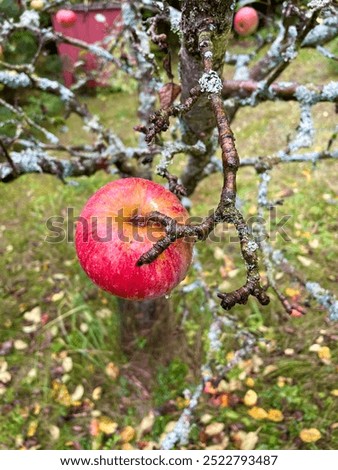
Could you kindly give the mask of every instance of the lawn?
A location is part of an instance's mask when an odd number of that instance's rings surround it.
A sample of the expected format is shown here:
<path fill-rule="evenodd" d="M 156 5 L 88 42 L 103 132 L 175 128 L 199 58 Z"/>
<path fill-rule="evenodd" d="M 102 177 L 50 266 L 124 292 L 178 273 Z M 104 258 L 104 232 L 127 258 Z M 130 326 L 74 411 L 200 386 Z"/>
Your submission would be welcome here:
<path fill-rule="evenodd" d="M 77 261 L 70 227 L 69 236 L 59 243 L 49 243 L 45 240 L 49 233 L 46 222 L 52 216 L 65 216 L 71 207 L 76 217 L 89 196 L 114 177 L 101 172 L 90 178 L 79 178 L 76 184 L 65 185 L 50 175 L 28 175 L 0 188 L 0 404 L 0 449 L 103 449 L 156 448 L 189 401 L 189 395 L 200 380 L 199 368 L 204 359 L 208 343 L 207 334 L 211 319 L 202 289 L 189 290 L 178 287 L 172 294 L 175 322 L 184 344 L 166 355 L 150 358 L 147 344 L 141 336 L 135 343 L 135 356 L 128 355 L 121 349 L 119 304 L 115 298 L 96 288 L 83 273 Z M 295 283 L 285 275 L 278 274 L 277 280 L 280 287 L 288 296 L 303 300 L 307 315 L 301 318 L 288 318 L 272 293 L 272 304 L 263 308 L 254 300 L 233 310 L 238 322 L 260 339 L 258 348 L 220 383 L 218 391 L 206 390 L 197 407 L 188 445 L 190 449 L 219 448 L 237 449 L 244 437 L 255 439 L 255 449 L 336 449 L 338 444 L 337 383 L 337 328 L 327 321 L 327 314 Z M 283 206 L 278 206 L 277 217 L 290 216 L 285 228 L 290 240 L 286 242 L 278 233 L 272 241 L 309 280 L 316 280 L 332 292 L 336 291 L 337 227 L 336 163 L 323 161 L 314 166 L 310 164 L 286 164 L 272 171 L 271 199 L 285 198 Z M 296 104 L 275 102 L 240 110 L 233 127 L 240 156 L 268 155 L 285 147 L 287 136 L 293 134 L 300 114 Z M 201 275 L 193 267 L 183 283 L 183 288 L 200 276 L 215 290 L 229 290 L 240 285 L 245 275 L 237 243 L 228 241 L 232 232 L 226 231 L 221 242 L 208 241 L 197 246 L 203 269 Z M 105 124 L 112 127 L 130 146 L 138 139 L 132 129 L 136 122 L 136 94 L 124 92 L 83 98 L 92 112 L 100 114 Z M 336 77 L 333 66 L 324 67 L 317 52 L 303 50 L 299 60 L 286 70 L 282 78 L 317 83 L 327 83 Z M 221 175 L 212 175 L 201 183 L 192 198 L 192 215 L 203 216 L 218 203 Z M 255 217 L 258 179 L 253 169 L 242 168 L 238 175 L 240 203 L 246 217 Z M 335 119 L 334 105 L 316 104 L 314 115 L 317 134 L 313 150 L 324 149 Z M 59 135 L 65 143 L 81 141 L 86 135 L 77 118 L 72 116 L 67 121 L 68 133 Z M 224 364 L 233 354 L 237 345 L 230 331 L 224 338 L 218 361 Z M 301 431 L 312 427 L 320 432 L 321 439 L 311 444 L 300 438 Z M 148 374 L 143 374 L 139 357 L 144 358 Z M 255 406 L 248 404 L 248 397 L 256 395 Z M 179 155 L 173 169 L 182 167 Z M 276 225 L 271 221 L 271 236 Z"/>

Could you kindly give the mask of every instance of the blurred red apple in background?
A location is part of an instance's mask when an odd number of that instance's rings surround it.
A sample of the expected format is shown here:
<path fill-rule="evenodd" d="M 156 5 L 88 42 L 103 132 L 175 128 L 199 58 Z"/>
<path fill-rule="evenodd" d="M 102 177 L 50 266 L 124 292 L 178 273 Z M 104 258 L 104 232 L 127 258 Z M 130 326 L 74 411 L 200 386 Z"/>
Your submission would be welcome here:
<path fill-rule="evenodd" d="M 77 16 L 75 12 L 71 10 L 68 10 L 62 9 L 57 12 L 55 17 L 57 22 L 63 26 L 65 27 L 69 27 L 73 25 L 74 25 L 77 20 Z"/>
<path fill-rule="evenodd" d="M 184 224 L 188 217 L 188 213 L 176 196 L 162 186 L 151 181 L 139 178 L 125 178 L 107 184 L 97 191 L 87 202 L 77 223 L 75 239 L 76 250 L 81 266 L 91 280 L 103 289 L 117 296 L 133 300 L 151 299 L 168 294 L 178 283 L 184 279 L 191 262 L 193 242 L 186 239 L 178 239 L 155 260 L 149 264 L 141 266 L 135 264 L 165 233 L 163 227 L 154 223 L 143 224 L 136 221 L 138 216 L 145 217 L 156 210 Z"/>
<path fill-rule="evenodd" d="M 253 33 L 257 30 L 259 19 L 257 11 L 251 7 L 244 7 L 239 9 L 234 18 L 234 28 L 237 33 L 241 36 L 247 36 Z"/>

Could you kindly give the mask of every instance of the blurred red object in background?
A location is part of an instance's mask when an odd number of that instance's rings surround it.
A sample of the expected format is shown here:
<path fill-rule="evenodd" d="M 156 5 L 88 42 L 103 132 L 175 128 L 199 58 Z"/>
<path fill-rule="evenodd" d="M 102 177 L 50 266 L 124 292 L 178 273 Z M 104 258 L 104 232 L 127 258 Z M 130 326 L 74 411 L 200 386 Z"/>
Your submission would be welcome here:
<path fill-rule="evenodd" d="M 97 3 L 93 5 L 73 5 L 72 10 L 77 14 L 77 21 L 71 26 L 64 27 L 56 21 L 56 11 L 52 16 L 52 22 L 54 30 L 61 33 L 66 36 L 84 41 L 91 44 L 102 41 L 107 35 L 111 35 L 117 32 L 121 27 L 121 9 L 119 3 L 107 5 Z M 97 69 L 98 65 L 98 58 L 90 52 L 75 46 L 61 42 L 58 46 L 58 52 L 62 59 L 64 83 L 68 87 L 75 83 L 74 66 L 76 62 L 80 59 L 84 61 L 84 70 L 90 74 L 90 72 Z M 85 85 L 92 87 L 105 85 L 98 80 L 89 79 Z"/>

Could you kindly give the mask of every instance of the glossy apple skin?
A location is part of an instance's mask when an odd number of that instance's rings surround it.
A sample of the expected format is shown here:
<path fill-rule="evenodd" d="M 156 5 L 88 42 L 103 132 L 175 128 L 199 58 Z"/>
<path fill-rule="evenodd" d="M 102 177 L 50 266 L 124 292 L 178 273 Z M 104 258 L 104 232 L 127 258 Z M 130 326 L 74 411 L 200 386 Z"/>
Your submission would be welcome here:
<path fill-rule="evenodd" d="M 65 27 L 69 27 L 73 25 L 74 25 L 77 20 L 77 16 L 75 12 L 71 10 L 68 10 L 62 9 L 57 12 L 55 17 L 57 22 L 63 26 Z"/>
<path fill-rule="evenodd" d="M 136 266 L 137 261 L 145 253 L 165 234 L 163 227 L 157 224 L 142 226 L 136 225 L 129 220 L 135 215 L 145 216 L 154 211 L 158 211 L 175 219 L 180 223 L 185 223 L 188 217 L 188 213 L 176 196 L 160 185 L 145 179 L 135 178 L 126 178 L 111 182 L 99 189 L 88 201 L 83 209 L 76 227 L 75 244 L 78 258 L 82 267 L 90 279 L 101 288 L 119 297 L 134 300 L 153 299 L 167 294 L 180 282 L 184 279 L 191 263 L 193 246 L 192 240 L 184 239 L 178 239 L 155 260 L 149 264 L 141 266 Z"/>
<path fill-rule="evenodd" d="M 256 31 L 258 26 L 259 20 L 258 13 L 254 8 L 250 7 L 244 7 L 239 9 L 234 18 L 234 28 L 237 33 L 241 36 L 246 36 L 250 35 Z"/>

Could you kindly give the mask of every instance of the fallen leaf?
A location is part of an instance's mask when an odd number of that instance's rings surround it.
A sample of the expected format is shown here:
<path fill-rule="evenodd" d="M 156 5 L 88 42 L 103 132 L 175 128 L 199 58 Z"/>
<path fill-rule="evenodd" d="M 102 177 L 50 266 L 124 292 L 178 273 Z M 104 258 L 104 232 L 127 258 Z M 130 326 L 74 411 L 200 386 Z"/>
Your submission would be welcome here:
<path fill-rule="evenodd" d="M 38 421 L 34 420 L 29 423 L 27 433 L 27 437 L 33 437 L 36 433 L 38 426 Z"/>
<path fill-rule="evenodd" d="M 90 435 L 94 437 L 98 436 L 99 432 L 99 423 L 98 419 L 95 418 L 91 420 L 89 427 L 89 431 Z"/>
<path fill-rule="evenodd" d="M 300 293 L 299 289 L 290 288 L 286 288 L 285 291 L 286 295 L 290 297 L 299 296 L 300 294 Z"/>
<path fill-rule="evenodd" d="M 125 429 L 124 427 L 120 433 L 120 437 L 123 443 L 127 443 L 133 440 L 136 434 L 136 433 L 135 429 L 131 426 L 126 426 Z"/>
<path fill-rule="evenodd" d="M 23 341 L 19 339 L 20 340 L 15 340 L 14 343 L 14 348 L 19 351 L 27 349 L 28 345 L 28 344 Z"/>
<path fill-rule="evenodd" d="M 98 424 L 99 431 L 106 435 L 108 435 L 112 434 L 117 430 L 118 426 L 119 425 L 110 418 L 106 416 L 103 416 L 99 418 L 99 426 Z"/>
<path fill-rule="evenodd" d="M 283 414 L 280 410 L 274 409 L 269 409 L 267 419 L 274 422 L 280 422 L 284 420 L 284 418 Z"/>
<path fill-rule="evenodd" d="M 309 241 L 309 246 L 313 249 L 317 249 L 319 246 L 319 241 L 318 239 L 314 239 Z"/>
<path fill-rule="evenodd" d="M 330 348 L 326 346 L 322 346 L 318 351 L 318 357 L 322 360 L 330 360 L 331 358 L 331 353 Z"/>
<path fill-rule="evenodd" d="M 303 256 L 299 255 L 297 257 L 300 262 L 304 267 L 308 267 L 312 264 L 312 260 Z"/>
<path fill-rule="evenodd" d="M 72 399 L 66 385 L 55 380 L 52 384 L 53 396 L 54 400 L 60 404 L 64 406 L 69 407 L 73 405 Z"/>
<path fill-rule="evenodd" d="M 229 443 L 229 439 L 226 435 L 221 442 L 222 443 L 211 445 L 206 447 L 206 450 L 225 450 Z"/>
<path fill-rule="evenodd" d="M 290 356 L 294 355 L 295 351 L 295 350 L 291 348 L 288 348 L 284 350 L 284 354 L 288 356 Z"/>
<path fill-rule="evenodd" d="M 84 388 L 82 384 L 78 384 L 80 385 L 77 385 L 74 392 L 72 393 L 71 398 L 72 402 L 76 402 L 80 400 L 83 396 L 84 392 Z"/>
<path fill-rule="evenodd" d="M 243 431 L 239 431 L 233 435 L 232 438 L 234 441 L 236 447 L 241 450 L 251 450 L 255 449 L 255 447 L 258 441 L 258 432 L 252 432 L 246 433 Z"/>
<path fill-rule="evenodd" d="M 334 389 L 331 391 L 331 395 L 335 396 L 333 397 L 338 397 L 338 389 Z"/>
<path fill-rule="evenodd" d="M 51 439 L 55 441 L 59 439 L 60 435 L 60 428 L 55 425 L 50 425 L 48 429 L 51 437 Z"/>
<path fill-rule="evenodd" d="M 99 400 L 101 398 L 102 392 L 102 387 L 97 387 L 93 390 L 92 395 L 92 399 L 95 401 Z"/>
<path fill-rule="evenodd" d="M 71 357 L 67 356 L 68 357 L 65 357 L 62 363 L 62 366 L 65 373 L 67 373 L 71 371 L 73 367 L 73 362 Z"/>
<path fill-rule="evenodd" d="M 119 368 L 113 362 L 109 362 L 111 363 L 108 363 L 105 369 L 105 371 L 109 378 L 113 379 L 111 380 L 116 380 L 119 375 Z"/>
<path fill-rule="evenodd" d="M 52 302 L 56 302 L 60 300 L 64 297 L 65 293 L 64 291 L 61 291 L 56 293 L 51 296 L 51 300 Z"/>
<path fill-rule="evenodd" d="M 210 422 L 213 418 L 214 417 L 210 414 L 206 413 L 207 414 L 202 415 L 200 419 L 200 421 L 202 424 L 206 424 L 210 423 Z"/>
<path fill-rule="evenodd" d="M 124 443 L 123 445 L 122 443 L 121 450 L 135 450 L 135 449 L 132 445 L 128 443 Z"/>
<path fill-rule="evenodd" d="M 248 414 L 253 418 L 257 420 L 267 419 L 268 413 L 262 408 L 254 406 L 254 407 L 249 410 L 248 409 Z"/>
<path fill-rule="evenodd" d="M 224 251 L 219 247 L 216 247 L 214 250 L 214 256 L 216 260 L 223 260 L 225 255 Z"/>
<path fill-rule="evenodd" d="M 38 327 L 38 325 L 37 324 L 33 324 L 31 325 L 27 325 L 22 327 L 22 331 L 27 334 L 33 333 L 33 332 L 37 331 Z"/>
<path fill-rule="evenodd" d="M 24 319 L 32 323 L 39 324 L 41 321 L 41 309 L 40 307 L 36 307 L 30 311 L 24 313 Z"/>
<path fill-rule="evenodd" d="M 165 434 L 172 432 L 176 426 L 177 422 L 178 421 L 171 421 L 167 423 L 164 430 Z"/>
<path fill-rule="evenodd" d="M 149 433 L 151 430 L 155 422 L 155 415 L 153 411 L 150 411 L 148 415 L 143 418 L 140 424 L 137 428 L 137 437 L 138 439 L 144 435 Z"/>
<path fill-rule="evenodd" d="M 212 423 L 207 426 L 206 427 L 204 431 L 207 436 L 212 437 L 218 435 L 223 431 L 225 427 L 224 423 L 214 422 L 216 423 Z"/>
<path fill-rule="evenodd" d="M 318 344 L 313 344 L 309 347 L 309 351 L 312 352 L 319 352 L 319 351 L 321 348 L 322 347 Z"/>
<path fill-rule="evenodd" d="M 319 430 L 315 428 L 311 428 L 307 429 L 303 429 L 300 433 L 299 436 L 302 441 L 306 443 L 310 443 L 315 442 L 321 438 L 321 434 Z"/>
<path fill-rule="evenodd" d="M 257 403 L 258 397 L 257 393 L 253 390 L 249 389 L 246 393 L 243 400 L 244 404 L 249 407 L 253 406 Z"/>
<path fill-rule="evenodd" d="M 245 385 L 252 388 L 253 386 L 254 388 L 255 383 L 254 379 L 250 377 L 248 377 L 245 382 Z"/>
<path fill-rule="evenodd" d="M 213 387 L 212 383 L 209 381 L 205 383 L 204 389 L 204 393 L 210 394 L 213 395 L 217 393 L 218 391 L 217 389 Z"/>
<path fill-rule="evenodd" d="M 104 308 L 97 311 L 96 312 L 96 316 L 101 319 L 107 319 L 111 317 L 112 315 L 112 311 L 107 308 Z"/>

